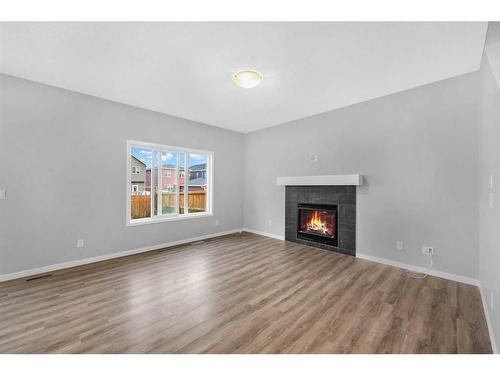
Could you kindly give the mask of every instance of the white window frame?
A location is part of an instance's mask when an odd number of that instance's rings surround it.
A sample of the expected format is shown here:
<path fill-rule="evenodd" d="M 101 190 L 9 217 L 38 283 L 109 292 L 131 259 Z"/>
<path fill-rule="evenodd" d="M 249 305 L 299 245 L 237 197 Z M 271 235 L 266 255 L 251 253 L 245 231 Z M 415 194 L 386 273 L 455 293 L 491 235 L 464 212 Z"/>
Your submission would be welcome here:
<path fill-rule="evenodd" d="M 132 188 L 131 192 L 134 193 L 138 193 L 139 191 L 139 185 L 137 184 L 132 184 Z"/>
<path fill-rule="evenodd" d="M 131 226 L 189 219 L 199 218 L 213 216 L 214 206 L 214 200 L 213 187 L 214 153 L 210 151 L 151 143 L 141 141 L 127 140 L 127 149 L 126 165 L 127 175 L 126 214 L 126 225 Z M 153 151 L 160 151 L 159 164 L 161 168 L 161 152 L 176 152 L 177 157 L 176 172 L 179 168 L 179 156 L 181 152 L 185 153 L 184 170 L 189 169 L 189 154 L 201 154 L 207 156 L 207 193 L 206 212 L 198 213 L 188 213 L 188 189 L 189 177 L 187 173 L 184 173 L 184 208 L 184 213 L 180 214 L 177 206 L 174 213 L 169 214 L 153 215 L 153 202 L 154 184 L 150 180 L 151 192 L 151 218 L 131 219 L 131 193 L 130 189 L 131 183 L 131 151 L 133 147 L 144 148 Z M 161 203 L 162 175 L 160 168 L 157 174 L 158 180 L 158 202 Z M 180 186 L 176 179 L 177 185 L 176 193 L 177 193 L 176 205 L 180 204 L 179 200 Z M 154 164 L 152 160 L 150 177 L 152 180 Z M 152 158 L 154 153 L 152 151 Z"/>

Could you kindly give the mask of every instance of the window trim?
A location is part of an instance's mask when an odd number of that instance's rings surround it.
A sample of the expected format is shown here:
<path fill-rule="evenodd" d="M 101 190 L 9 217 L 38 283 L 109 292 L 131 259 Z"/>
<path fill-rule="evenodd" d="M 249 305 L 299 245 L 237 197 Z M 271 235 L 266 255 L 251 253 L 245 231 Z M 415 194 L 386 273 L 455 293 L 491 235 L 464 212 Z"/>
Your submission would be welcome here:
<path fill-rule="evenodd" d="M 127 140 L 126 155 L 126 168 L 127 174 L 126 193 L 126 226 L 132 226 L 172 221 L 186 220 L 205 217 L 209 217 L 214 215 L 214 195 L 213 193 L 214 179 L 213 167 L 214 163 L 214 152 L 210 151 L 176 146 L 172 146 L 133 140 Z M 184 169 L 188 168 L 189 158 L 189 154 L 203 154 L 208 156 L 207 165 L 208 172 L 207 175 L 207 211 L 202 213 L 189 213 L 179 214 L 178 206 L 175 213 L 171 214 L 139 219 L 131 220 L 131 196 L 130 187 L 132 182 L 131 173 L 131 160 L 130 156 L 132 147 L 139 147 L 149 149 L 152 151 L 160 151 L 160 156 L 162 152 L 176 152 L 177 157 L 176 170 L 179 170 L 179 153 L 184 151 L 185 155 Z M 184 195 L 185 207 L 187 202 L 188 192 L 186 188 L 189 185 L 186 177 L 184 179 L 184 185 L 185 193 Z M 178 184 L 176 205 L 179 206 L 179 199 L 180 185 Z M 151 184 L 151 203 L 155 197 L 152 196 L 153 192 L 153 184 Z M 158 173 L 159 180 L 163 173 Z M 154 173 L 150 173 L 151 180 Z"/>

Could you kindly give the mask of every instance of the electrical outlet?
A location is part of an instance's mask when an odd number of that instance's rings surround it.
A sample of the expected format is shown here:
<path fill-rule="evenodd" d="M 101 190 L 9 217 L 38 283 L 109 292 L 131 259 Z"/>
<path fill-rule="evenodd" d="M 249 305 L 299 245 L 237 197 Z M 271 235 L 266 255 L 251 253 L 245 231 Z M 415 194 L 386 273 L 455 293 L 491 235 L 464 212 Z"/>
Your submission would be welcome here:
<path fill-rule="evenodd" d="M 426 245 L 422 246 L 422 254 L 427 255 L 434 255 L 434 248 L 429 246 L 424 246 Z"/>
<path fill-rule="evenodd" d="M 318 154 L 314 153 L 311 153 L 310 156 L 310 161 L 314 163 L 318 162 L 319 158 Z"/>
<path fill-rule="evenodd" d="M 79 248 L 83 248 L 84 246 L 84 241 L 83 239 L 79 239 L 78 241 L 77 239 L 77 247 Z"/>
<path fill-rule="evenodd" d="M 5 200 L 6 198 L 6 190 L 4 189 L 0 189 L 0 200 Z"/>
<path fill-rule="evenodd" d="M 396 241 L 396 250 L 402 250 L 404 249 L 404 245 L 403 241 Z"/>
<path fill-rule="evenodd" d="M 268 220 L 268 226 L 271 227 L 272 225 L 272 220 Z"/>

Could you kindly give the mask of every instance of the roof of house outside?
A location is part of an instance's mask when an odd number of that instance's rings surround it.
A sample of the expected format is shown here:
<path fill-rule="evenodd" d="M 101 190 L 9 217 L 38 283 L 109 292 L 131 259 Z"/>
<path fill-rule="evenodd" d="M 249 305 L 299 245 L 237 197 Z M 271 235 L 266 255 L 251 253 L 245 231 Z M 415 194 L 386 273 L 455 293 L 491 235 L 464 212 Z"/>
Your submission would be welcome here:
<path fill-rule="evenodd" d="M 202 163 L 204 164 L 199 164 L 191 166 L 189 169 L 192 170 L 202 170 L 206 169 L 206 163 Z"/>
<path fill-rule="evenodd" d="M 138 161 L 140 163 L 144 165 L 145 166 L 147 165 L 142 161 L 133 155 L 131 155 L 131 157 Z"/>

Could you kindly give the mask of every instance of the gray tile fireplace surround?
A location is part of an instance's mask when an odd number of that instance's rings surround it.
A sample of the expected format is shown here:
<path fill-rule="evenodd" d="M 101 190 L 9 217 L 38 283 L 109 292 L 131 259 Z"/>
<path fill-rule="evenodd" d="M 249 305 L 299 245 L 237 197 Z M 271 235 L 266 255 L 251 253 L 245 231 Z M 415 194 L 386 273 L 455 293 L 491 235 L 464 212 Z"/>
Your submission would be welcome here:
<path fill-rule="evenodd" d="M 333 251 L 349 255 L 355 256 L 356 220 L 356 186 L 286 186 L 285 197 L 285 240 Z M 297 238 L 298 214 L 298 204 L 314 204 L 337 205 L 337 247 Z"/>

